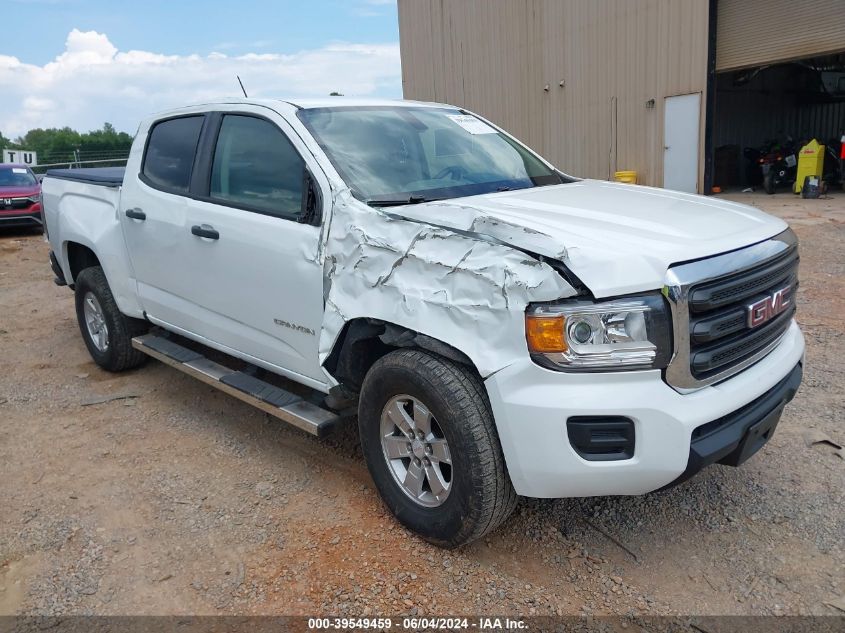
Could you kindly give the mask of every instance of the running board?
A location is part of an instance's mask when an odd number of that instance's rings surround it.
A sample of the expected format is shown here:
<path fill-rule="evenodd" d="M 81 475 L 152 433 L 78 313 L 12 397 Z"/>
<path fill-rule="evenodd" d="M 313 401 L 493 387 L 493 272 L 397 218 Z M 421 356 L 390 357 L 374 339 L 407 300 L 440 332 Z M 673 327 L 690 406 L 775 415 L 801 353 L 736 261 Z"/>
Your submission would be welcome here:
<path fill-rule="evenodd" d="M 233 370 L 211 360 L 202 355 L 167 338 L 153 334 L 132 338 L 132 347 L 197 379 L 318 437 L 322 437 L 332 430 L 340 418 L 334 413 L 307 401 L 293 393 L 258 379 L 246 373 Z"/>

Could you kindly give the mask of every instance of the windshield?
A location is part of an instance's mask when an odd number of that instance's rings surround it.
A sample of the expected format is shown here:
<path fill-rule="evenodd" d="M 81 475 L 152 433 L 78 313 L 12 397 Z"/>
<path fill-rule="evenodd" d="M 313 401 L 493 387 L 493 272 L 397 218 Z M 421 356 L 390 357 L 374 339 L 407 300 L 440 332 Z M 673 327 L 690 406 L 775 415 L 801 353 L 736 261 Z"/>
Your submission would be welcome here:
<path fill-rule="evenodd" d="M 321 146 L 341 176 L 357 197 L 372 204 L 402 204 L 548 185 L 566 182 L 561 176 L 525 148 L 476 117 L 451 108 L 381 106 L 349 107 L 302 109 L 297 114 Z"/>
<path fill-rule="evenodd" d="M 28 169 L 15 167 L 0 167 L 0 187 L 27 187 L 37 185 L 37 180 Z"/>

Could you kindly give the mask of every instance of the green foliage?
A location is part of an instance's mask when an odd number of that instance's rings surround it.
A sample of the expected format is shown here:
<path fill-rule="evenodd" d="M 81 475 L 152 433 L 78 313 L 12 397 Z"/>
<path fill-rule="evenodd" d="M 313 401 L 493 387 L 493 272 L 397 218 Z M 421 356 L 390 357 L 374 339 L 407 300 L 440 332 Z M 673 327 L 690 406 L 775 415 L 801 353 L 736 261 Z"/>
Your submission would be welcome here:
<path fill-rule="evenodd" d="M 41 163 L 47 162 L 51 160 L 64 161 L 77 150 L 84 154 L 88 154 L 96 152 L 128 152 L 133 139 L 130 135 L 124 132 L 117 132 L 112 124 L 106 122 L 101 129 L 84 133 L 80 133 L 68 127 L 44 129 L 40 128 L 32 129 L 22 136 L 11 142 L 0 134 L 0 147 L 6 147 L 30 150 L 37 152 Z"/>
<path fill-rule="evenodd" d="M 101 130 L 92 131 L 81 135 L 80 140 L 80 150 L 85 151 L 129 150 L 132 143 L 133 137 L 124 132 L 117 132 L 113 126 L 109 123 L 105 123 Z"/>
<path fill-rule="evenodd" d="M 81 134 L 68 127 L 59 129 L 55 128 L 46 129 L 38 128 L 31 130 L 14 142 L 18 148 L 35 151 L 41 156 L 43 162 L 46 155 L 71 154 L 80 144 Z"/>

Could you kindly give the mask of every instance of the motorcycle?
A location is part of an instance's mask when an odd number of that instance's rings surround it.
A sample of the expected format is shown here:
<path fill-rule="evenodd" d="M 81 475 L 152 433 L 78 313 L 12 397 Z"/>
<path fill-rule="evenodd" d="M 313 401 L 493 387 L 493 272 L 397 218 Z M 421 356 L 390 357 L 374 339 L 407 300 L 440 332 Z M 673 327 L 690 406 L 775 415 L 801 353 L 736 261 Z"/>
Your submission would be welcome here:
<path fill-rule="evenodd" d="M 797 160 L 795 143 L 790 136 L 783 144 L 773 142 L 768 144 L 767 151 L 762 149 L 758 162 L 761 168 L 763 177 L 763 188 L 767 194 L 774 194 L 778 186 L 785 185 L 792 185 L 795 181 L 797 174 Z"/>
<path fill-rule="evenodd" d="M 765 191 L 770 194 L 774 193 L 778 186 L 794 182 L 797 174 L 797 161 L 795 144 L 790 136 L 783 144 L 773 140 L 767 141 L 758 147 L 745 147 L 743 153 L 746 160 L 746 181 L 748 185 L 756 187 L 762 184 Z"/>

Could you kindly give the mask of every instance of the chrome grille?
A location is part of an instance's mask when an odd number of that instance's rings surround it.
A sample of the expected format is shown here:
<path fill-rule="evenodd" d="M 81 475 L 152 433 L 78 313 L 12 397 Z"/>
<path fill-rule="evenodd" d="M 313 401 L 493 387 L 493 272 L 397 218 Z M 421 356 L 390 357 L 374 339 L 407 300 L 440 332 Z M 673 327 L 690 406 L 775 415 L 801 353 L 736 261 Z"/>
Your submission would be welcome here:
<path fill-rule="evenodd" d="M 760 359 L 776 345 L 791 323 L 795 310 L 798 258 L 797 240 L 790 229 L 773 239 L 730 253 L 673 267 L 669 271 L 664 291 L 672 308 L 675 339 L 673 357 L 666 371 L 667 382 L 676 388 L 693 389 L 727 378 Z M 764 324 L 753 328 L 748 325 L 748 306 L 787 286 L 792 288 L 788 308 Z"/>
<path fill-rule="evenodd" d="M 751 298 L 765 291 L 778 287 L 782 287 L 787 280 L 796 273 L 798 257 L 797 247 L 792 247 L 772 260 L 750 270 L 745 271 L 709 282 L 693 286 L 689 293 L 689 307 L 691 313 L 707 312 Z"/>
<path fill-rule="evenodd" d="M 0 210 L 25 209 L 29 208 L 33 203 L 27 197 L 21 197 L 5 198 L 0 194 Z"/>

